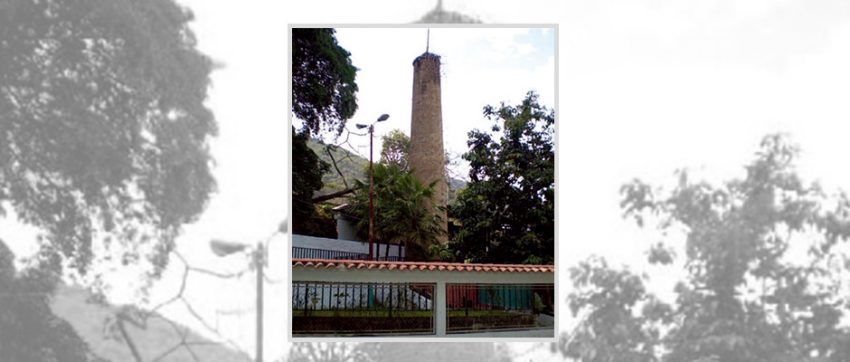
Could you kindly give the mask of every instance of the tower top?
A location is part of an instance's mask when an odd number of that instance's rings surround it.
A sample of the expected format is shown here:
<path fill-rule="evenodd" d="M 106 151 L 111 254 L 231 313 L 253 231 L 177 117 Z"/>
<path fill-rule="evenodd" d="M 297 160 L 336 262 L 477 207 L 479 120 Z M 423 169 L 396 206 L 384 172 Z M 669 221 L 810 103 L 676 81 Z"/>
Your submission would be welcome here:
<path fill-rule="evenodd" d="M 428 61 L 435 62 L 439 64 L 441 59 L 440 55 L 439 55 L 432 53 L 426 51 L 426 52 L 414 59 L 413 64 L 415 66 L 419 64 L 420 62 L 424 61 Z"/>

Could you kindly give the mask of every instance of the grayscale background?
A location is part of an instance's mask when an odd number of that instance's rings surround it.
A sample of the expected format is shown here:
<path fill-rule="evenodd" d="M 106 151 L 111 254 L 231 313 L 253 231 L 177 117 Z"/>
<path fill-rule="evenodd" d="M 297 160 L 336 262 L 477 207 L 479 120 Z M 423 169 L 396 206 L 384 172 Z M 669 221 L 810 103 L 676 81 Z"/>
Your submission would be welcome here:
<path fill-rule="evenodd" d="M 151 322 L 145 329 L 160 331 L 163 339 L 182 349 L 172 360 L 248 360 L 253 350 L 254 284 L 245 257 L 218 258 L 209 251 L 208 241 L 215 238 L 253 243 L 267 239 L 269 250 L 265 301 L 266 361 L 550 361 L 569 360 L 560 348 L 575 340 L 583 315 L 572 316 L 566 301 L 573 288 L 568 269 L 591 255 L 603 256 L 611 267 L 647 275 L 645 288 L 667 303 L 675 302 L 674 285 L 684 278 L 684 240 L 674 240 L 652 227 L 642 228 L 623 216 L 621 187 L 636 178 L 669 191 L 679 183 L 674 170 L 690 168 L 694 178 L 715 184 L 745 175 L 744 166 L 753 160 L 764 135 L 786 132 L 801 149 L 796 170 L 806 183 L 817 180 L 828 195 L 850 187 L 850 172 L 847 167 L 850 106 L 850 3 L 838 0 L 730 1 L 632 0 L 524 1 L 444 0 L 442 7 L 448 13 L 437 19 L 480 21 L 484 23 L 559 23 L 558 176 L 558 267 L 561 343 L 402 343 L 358 344 L 316 343 L 293 346 L 286 342 L 286 236 L 274 233 L 291 207 L 287 190 L 288 112 L 286 101 L 288 79 L 287 24 L 410 24 L 432 14 L 437 1 L 371 1 L 321 0 L 298 2 L 179 0 L 196 15 L 191 25 L 199 50 L 212 60 L 211 86 L 204 104 L 214 113 L 218 135 L 208 141 L 216 187 L 203 212 L 180 229 L 166 270 L 145 299 L 132 292 L 142 283 L 137 276 L 148 272 L 143 261 L 105 261 L 94 275 L 77 277 L 105 294 L 110 308 L 88 303 L 85 291 L 61 288 L 49 301 L 54 315 L 70 321 L 83 334 L 99 337 L 88 345 L 132 360 L 118 325 L 134 328 L 120 318 L 140 319 L 136 310 L 154 309 L 180 326 Z M 14 266 L 21 271 L 31 260 L 41 230 L 23 224 L 10 206 L 8 186 L 15 172 L 0 149 L 0 211 L 0 237 L 8 248 L 0 250 L 0 266 L 14 254 Z M 647 263 L 647 249 L 663 238 L 679 258 L 667 267 Z M 26 121 L 13 113 L 7 97 L 0 107 L 0 143 L 11 139 L 13 122 Z M 0 0 L 0 42 L 5 41 L 16 18 L 7 11 L 16 0 Z M 0 298 L 51 294 L 35 287 L 12 290 L 11 282 L 0 285 Z M 838 302 L 837 310 L 847 313 L 848 287 L 845 278 L 827 295 Z M 0 361 L 12 360 L 3 339 L 22 332 L 3 324 L 0 328 Z M 7 63 L 0 63 L 0 95 L 7 96 L 13 73 Z M 805 260 L 805 252 L 788 256 L 789 263 Z M 840 258 L 848 255 L 845 243 L 833 250 Z M 8 269 L 0 268 L 0 283 L 10 281 Z M 9 306 L 0 299 L 0 317 L 8 316 Z M 167 343 L 154 340 L 140 348 L 158 348 Z M 76 159 L 71 157 L 57 166 L 72 168 Z M 186 348 L 193 337 L 205 344 Z M 849 345 L 846 335 L 836 337 L 839 344 Z M 847 276 L 845 265 L 835 275 Z"/>

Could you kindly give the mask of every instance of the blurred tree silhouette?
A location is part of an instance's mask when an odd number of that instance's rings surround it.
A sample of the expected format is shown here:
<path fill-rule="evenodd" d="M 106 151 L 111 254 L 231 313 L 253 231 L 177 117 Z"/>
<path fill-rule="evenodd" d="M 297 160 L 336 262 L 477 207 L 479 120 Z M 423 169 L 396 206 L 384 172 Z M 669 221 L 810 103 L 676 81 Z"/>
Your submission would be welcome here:
<path fill-rule="evenodd" d="M 612 269 L 602 257 L 592 257 L 569 270 L 573 288 L 568 297 L 568 303 L 573 316 L 581 318 L 579 324 L 567 335 L 562 338 L 557 346 L 565 356 L 582 361 L 659 361 L 656 355 L 660 341 L 659 322 L 669 322 L 669 306 L 656 300 L 645 288 L 641 277 L 626 270 Z M 644 309 L 637 313 L 639 306 Z"/>
<path fill-rule="evenodd" d="M 0 239 L 0 356 L 4 361 L 39 362 L 94 362 L 103 360 L 92 354 L 86 342 L 80 337 L 69 323 L 56 316 L 49 307 L 50 296 L 53 292 L 58 278 L 57 274 L 48 270 L 32 268 L 18 274 L 14 266 L 14 255 L 4 242 Z"/>
<path fill-rule="evenodd" d="M 331 342 L 327 343 L 319 342 L 312 343 L 306 342 L 291 344 L 288 361 L 295 362 L 370 362 L 375 360 L 376 349 L 368 344 L 348 343 Z"/>
<path fill-rule="evenodd" d="M 658 313 L 650 314 L 663 324 L 666 332 L 660 341 L 664 352 L 653 355 L 667 361 L 850 361 L 850 329 L 843 323 L 850 298 L 846 281 L 850 272 L 850 255 L 847 241 L 850 236 L 850 200 L 845 193 L 826 194 L 817 183 L 805 184 L 793 168 L 800 150 L 783 135 L 769 135 L 764 138 L 754 161 L 746 166 L 746 176 L 720 185 L 692 181 L 686 171 L 679 171 L 679 185 L 666 194 L 638 180 L 622 186 L 622 210 L 642 227 L 652 220 L 660 231 L 685 237 L 685 278 L 676 287 L 677 299 L 674 305 L 665 307 L 653 302 Z M 613 303 L 623 307 L 607 312 L 600 307 L 599 299 L 571 298 L 571 309 L 596 315 L 598 327 L 616 330 L 622 321 L 633 320 L 639 305 L 620 288 L 615 288 L 598 278 L 587 279 L 575 274 L 572 281 L 579 286 L 593 284 Z M 663 242 L 654 245 L 648 255 L 651 263 L 669 264 L 674 256 Z M 597 353 L 583 356 L 585 361 L 602 361 L 602 353 L 618 349 L 621 345 L 607 341 L 593 345 Z M 584 332 L 580 328 L 565 337 L 563 352 L 578 349 L 572 338 Z M 645 331 L 640 329 L 623 330 L 630 340 L 639 340 Z M 595 274 L 604 276 L 612 272 L 603 266 Z M 632 289 L 642 291 L 636 279 Z M 595 328 L 595 333 L 610 333 Z"/>
<path fill-rule="evenodd" d="M 140 279 L 144 288 L 160 276 L 182 225 L 194 221 L 202 211 L 215 187 L 207 141 L 218 132 L 212 112 L 204 105 L 213 63 L 196 50 L 195 38 L 187 24 L 194 16 L 171 0 L 130 1 L 124 0 L 31 1 L 15 0 L 0 3 L 0 217 L 10 217 L 39 229 L 40 251 L 23 275 L 70 272 L 90 278 L 91 285 L 100 285 L 100 275 L 87 275 L 94 263 L 136 264 L 141 269 Z M 51 318 L 41 302 L 34 299 L 33 314 L 17 319 L 37 331 L 37 323 Z M 45 333 L 44 349 L 67 342 L 66 337 Z M 51 360 L 33 349 L 34 354 L 17 360 Z M 53 288 L 47 282 L 33 289 L 36 293 L 49 292 Z M 0 313 L 8 314 L 10 304 L 0 302 Z M 59 360 L 71 360 L 75 354 L 70 352 Z"/>
<path fill-rule="evenodd" d="M 129 261 L 148 260 L 153 266 L 150 276 L 159 276 L 181 225 L 197 219 L 215 185 L 210 169 L 211 163 L 207 142 L 217 131 L 212 113 L 204 106 L 212 63 L 195 49 L 195 38 L 187 26 L 193 15 L 170 0 L 136 1 L 123 0 L 35 1 L 15 0 L 4 4 L 0 18 L 0 149 L 0 211 L 13 211 L 19 220 L 38 227 L 45 233 L 41 253 L 62 255 L 82 274 L 93 259 L 93 242 L 100 238 L 104 247 L 124 247 Z M 150 254 L 138 255 L 147 248 Z"/>

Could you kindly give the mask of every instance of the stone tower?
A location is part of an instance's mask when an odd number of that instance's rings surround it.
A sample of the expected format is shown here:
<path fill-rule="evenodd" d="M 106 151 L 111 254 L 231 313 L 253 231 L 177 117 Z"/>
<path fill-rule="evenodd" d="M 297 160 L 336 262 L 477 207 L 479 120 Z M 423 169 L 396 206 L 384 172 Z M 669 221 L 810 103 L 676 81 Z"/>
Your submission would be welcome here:
<path fill-rule="evenodd" d="M 445 175 L 445 168 L 441 104 L 440 67 L 440 56 L 426 51 L 413 61 L 414 70 L 412 100 L 410 167 L 414 169 L 415 176 L 425 185 L 437 181 L 433 200 L 434 204 L 429 205 L 432 209 L 436 206 L 446 206 L 448 197 L 448 190 Z M 445 210 L 438 212 L 443 221 L 443 230 L 447 231 L 447 216 Z M 439 240 L 441 244 L 446 244 L 448 237 L 445 233 Z"/>

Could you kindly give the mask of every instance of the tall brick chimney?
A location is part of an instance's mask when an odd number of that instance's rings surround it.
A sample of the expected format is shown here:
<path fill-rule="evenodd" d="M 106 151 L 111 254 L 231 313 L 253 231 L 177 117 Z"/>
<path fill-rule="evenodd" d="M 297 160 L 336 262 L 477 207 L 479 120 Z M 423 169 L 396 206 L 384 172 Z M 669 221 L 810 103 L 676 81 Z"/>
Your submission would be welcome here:
<path fill-rule="evenodd" d="M 412 100 L 410 167 L 414 169 L 414 174 L 425 186 L 436 180 L 435 191 L 433 201 L 429 206 L 433 209 L 437 206 L 446 206 L 448 199 L 448 189 L 445 176 L 445 168 L 441 104 L 440 65 L 440 56 L 426 51 L 414 60 L 413 64 L 414 70 Z M 443 220 L 442 230 L 447 231 L 447 216 L 445 211 L 438 211 Z M 446 233 L 439 238 L 440 244 L 447 244 L 448 237 Z M 422 245 L 427 249 L 429 245 Z"/>

